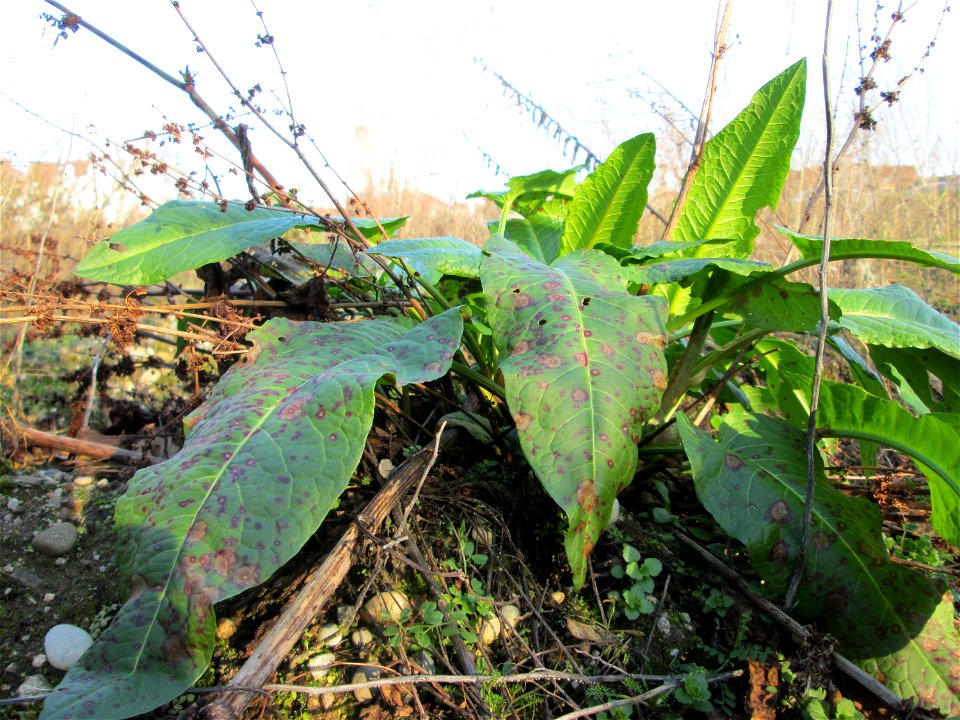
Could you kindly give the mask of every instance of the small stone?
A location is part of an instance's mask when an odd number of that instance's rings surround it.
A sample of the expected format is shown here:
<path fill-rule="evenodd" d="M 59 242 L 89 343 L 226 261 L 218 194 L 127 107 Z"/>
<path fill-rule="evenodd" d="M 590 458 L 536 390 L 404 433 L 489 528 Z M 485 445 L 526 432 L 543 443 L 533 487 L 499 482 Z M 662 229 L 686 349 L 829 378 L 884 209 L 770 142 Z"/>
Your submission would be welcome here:
<path fill-rule="evenodd" d="M 510 627 L 514 627 L 517 623 L 521 615 L 521 612 L 517 606 L 510 604 L 503 606 L 500 610 L 500 614 L 504 620 Z"/>
<path fill-rule="evenodd" d="M 333 653 L 322 653 L 309 658 L 307 665 L 308 669 L 315 680 L 321 680 L 325 678 L 326 672 L 333 664 L 336 660 L 336 655 Z"/>
<path fill-rule="evenodd" d="M 360 628 L 351 633 L 351 641 L 355 646 L 360 647 L 368 645 L 372 643 L 374 639 L 373 633 L 368 628 Z"/>
<path fill-rule="evenodd" d="M 13 481 L 15 486 L 22 488 L 31 488 L 39 486 L 43 482 L 44 478 L 38 474 L 27 474 L 25 475 L 19 475 L 15 477 Z"/>
<path fill-rule="evenodd" d="M 75 478 L 73 482 L 78 487 L 86 487 L 94 484 L 95 480 L 92 476 L 80 476 Z"/>
<path fill-rule="evenodd" d="M 237 629 L 236 623 L 231 618 L 223 618 L 218 623 L 216 631 L 216 638 L 223 641 L 229 640 L 228 639 L 233 636 Z"/>
<path fill-rule="evenodd" d="M 494 616 L 483 620 L 480 624 L 477 634 L 481 643 L 488 645 L 493 643 L 499 637 L 502 630 L 502 624 L 499 618 Z"/>
<path fill-rule="evenodd" d="M 74 625 L 65 624 L 55 626 L 48 631 L 44 639 L 44 647 L 48 662 L 54 667 L 61 670 L 69 670 L 79 659 L 93 643 L 93 638 L 84 630 Z"/>
<path fill-rule="evenodd" d="M 43 554 L 55 557 L 64 555 L 72 549 L 77 540 L 78 534 L 77 529 L 72 523 L 64 522 L 58 522 L 35 536 L 31 543 L 34 549 Z"/>
<path fill-rule="evenodd" d="M 376 595 L 366 602 L 363 608 L 364 616 L 371 622 L 379 624 L 385 620 L 395 622 L 399 621 L 404 611 L 410 608 L 409 599 L 400 591 L 386 591 Z"/>
<path fill-rule="evenodd" d="M 337 696 L 332 693 L 324 693 L 320 695 L 320 702 L 321 706 L 324 711 L 328 711 L 332 708 L 336 701 Z"/>
<path fill-rule="evenodd" d="M 380 672 L 375 668 L 364 668 L 356 671 L 351 678 L 351 684 L 362 683 L 380 677 Z M 372 701 L 373 697 L 373 691 L 369 688 L 361 688 L 353 691 L 354 696 L 358 702 L 364 704 Z"/>
<path fill-rule="evenodd" d="M 43 602 L 46 603 L 50 603 L 54 601 L 56 597 L 57 596 L 53 593 L 46 593 L 43 598 Z"/>
<path fill-rule="evenodd" d="M 52 688 L 42 675 L 31 675 L 24 678 L 23 683 L 17 688 L 16 695 L 19 697 L 33 697 L 51 692 Z"/>
<path fill-rule="evenodd" d="M 318 642 L 326 645 L 332 648 L 338 646 L 343 639 L 344 634 L 339 626 L 331 623 L 322 627 L 318 635 Z"/>
<path fill-rule="evenodd" d="M 665 615 L 661 615 L 657 620 L 656 624 L 657 628 L 661 633 L 665 635 L 669 635 L 672 630 L 672 626 L 670 621 Z"/>
<path fill-rule="evenodd" d="M 560 606 L 565 602 L 566 596 L 564 592 L 560 591 L 555 591 L 550 594 L 551 599 L 556 605 Z"/>
<path fill-rule="evenodd" d="M 6 506 L 8 510 L 14 513 L 19 512 L 22 507 L 22 502 L 16 498 L 12 497 L 7 500 Z"/>
<path fill-rule="evenodd" d="M 109 485 L 109 481 L 106 479 L 99 479 L 96 483 L 96 487 L 102 489 L 107 488 Z"/>
<path fill-rule="evenodd" d="M 42 667 L 46 661 L 46 655 L 42 653 L 33 656 L 31 663 L 33 668 L 38 669 Z"/>
<path fill-rule="evenodd" d="M 384 479 L 388 479 L 394 470 L 396 468 L 390 459 L 384 459 L 378 462 L 378 471 Z"/>

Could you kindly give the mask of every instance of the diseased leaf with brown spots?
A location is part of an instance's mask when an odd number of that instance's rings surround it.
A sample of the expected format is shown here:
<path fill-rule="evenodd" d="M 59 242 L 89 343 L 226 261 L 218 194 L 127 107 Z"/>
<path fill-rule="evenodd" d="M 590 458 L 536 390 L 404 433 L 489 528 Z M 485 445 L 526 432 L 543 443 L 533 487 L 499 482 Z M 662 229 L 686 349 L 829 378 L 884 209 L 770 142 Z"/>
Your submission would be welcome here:
<path fill-rule="evenodd" d="M 813 622 L 839 640 L 841 653 L 871 671 L 901 696 L 950 713 L 958 711 L 960 640 L 950 618 L 944 623 L 941 601 L 943 588 L 912 569 L 891 562 L 880 534 L 882 518 L 877 507 L 864 499 L 843 495 L 829 483 L 818 455 L 808 556 L 794 611 L 804 621 Z M 750 561 L 773 598 L 781 599 L 797 560 L 806 486 L 805 432 L 781 420 L 737 411 L 725 416 L 716 441 L 679 414 L 678 423 L 699 499 L 726 532 L 749 548 Z"/>
<path fill-rule="evenodd" d="M 663 300 L 629 295 L 617 262 L 600 251 L 574 251 L 548 266 L 533 259 L 500 235 L 487 242 L 480 275 L 489 306 L 489 320 L 499 344 L 508 405 L 515 420 L 524 452 L 545 489 L 567 514 L 570 523 L 565 545 L 577 587 L 585 578 L 586 559 L 608 521 L 614 497 L 631 482 L 638 462 L 635 447 L 642 422 L 658 407 L 667 376 L 662 350 L 665 343 Z"/>
<path fill-rule="evenodd" d="M 212 605 L 265 581 L 310 538 L 346 486 L 359 461 L 373 419 L 375 383 L 389 373 L 400 383 L 426 382 L 445 373 L 460 342 L 462 322 L 456 308 L 408 330 L 399 324 L 383 320 L 323 324 L 275 319 L 248 335 L 257 345 L 247 358 L 224 375 L 205 403 L 188 418 L 185 447 L 171 460 L 137 472 L 117 506 L 118 564 L 128 599 L 112 623 L 45 702 L 42 718 L 123 718 L 149 711 L 181 693 L 203 673 L 213 650 L 215 625 Z"/>

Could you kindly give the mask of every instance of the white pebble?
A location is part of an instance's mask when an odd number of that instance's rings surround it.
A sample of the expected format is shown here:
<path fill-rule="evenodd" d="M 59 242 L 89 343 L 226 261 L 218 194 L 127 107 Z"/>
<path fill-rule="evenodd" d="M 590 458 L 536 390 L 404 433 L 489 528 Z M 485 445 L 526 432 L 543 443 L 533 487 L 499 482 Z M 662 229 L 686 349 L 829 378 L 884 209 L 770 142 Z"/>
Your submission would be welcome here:
<path fill-rule="evenodd" d="M 318 635 L 317 641 L 332 648 L 338 646 L 343 639 L 344 634 L 339 626 L 331 623 L 322 627 Z"/>
<path fill-rule="evenodd" d="M 31 661 L 32 666 L 36 669 L 38 669 L 42 667 L 46 661 L 46 654 L 41 653 L 34 656 Z"/>
<path fill-rule="evenodd" d="M 321 680 L 325 678 L 326 672 L 332 664 L 336 661 L 336 657 L 334 653 L 322 653 L 309 658 L 308 663 L 308 667 L 314 680 Z"/>
<path fill-rule="evenodd" d="M 61 670 L 69 670 L 80 658 L 93 643 L 93 638 L 84 630 L 74 625 L 65 624 L 55 626 L 48 631 L 44 639 L 44 647 L 48 662 L 54 667 Z"/>

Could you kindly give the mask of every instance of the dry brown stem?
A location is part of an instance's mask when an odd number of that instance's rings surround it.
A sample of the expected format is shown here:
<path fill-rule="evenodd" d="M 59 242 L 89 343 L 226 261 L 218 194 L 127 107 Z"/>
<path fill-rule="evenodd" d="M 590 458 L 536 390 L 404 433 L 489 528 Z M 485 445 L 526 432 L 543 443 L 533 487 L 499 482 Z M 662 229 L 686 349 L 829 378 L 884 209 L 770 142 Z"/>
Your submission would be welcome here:
<path fill-rule="evenodd" d="M 62 436 L 22 426 L 16 425 L 13 434 L 26 442 L 37 446 L 62 450 L 78 455 L 104 460 L 112 460 L 138 466 L 159 463 L 161 459 L 143 453 L 128 450 L 104 443 Z"/>
<path fill-rule="evenodd" d="M 718 17 L 708 81 L 688 169 L 669 220 L 664 230 L 663 239 L 667 240 L 671 239 L 682 209 L 698 171 L 707 136 L 717 82 L 717 74 L 720 61 L 726 52 L 726 36 L 732 9 L 732 0 L 726 0 L 723 7 L 722 16 Z"/>

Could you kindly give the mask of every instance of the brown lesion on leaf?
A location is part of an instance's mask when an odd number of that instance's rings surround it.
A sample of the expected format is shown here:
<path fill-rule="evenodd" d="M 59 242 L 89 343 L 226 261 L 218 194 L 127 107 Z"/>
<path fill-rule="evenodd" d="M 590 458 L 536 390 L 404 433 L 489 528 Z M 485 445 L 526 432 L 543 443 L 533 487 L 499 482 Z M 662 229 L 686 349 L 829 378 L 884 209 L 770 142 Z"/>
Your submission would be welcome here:
<path fill-rule="evenodd" d="M 586 514 L 590 514 L 596 506 L 597 502 L 597 497 L 595 491 L 595 483 L 591 480 L 587 480 L 580 483 L 577 487 L 577 500 L 578 504 Z"/>
<path fill-rule="evenodd" d="M 532 422 L 533 418 L 530 414 L 521 411 L 514 414 L 514 420 L 519 431 L 525 431 Z"/>
<path fill-rule="evenodd" d="M 789 546 L 784 540 L 779 540 L 771 546 L 769 553 L 769 557 L 771 561 L 781 564 L 785 564 L 788 560 L 790 555 Z"/>
<path fill-rule="evenodd" d="M 767 510 L 766 516 L 768 521 L 781 525 L 789 523 L 792 517 L 789 506 L 785 501 L 781 499 L 770 504 Z"/>
<path fill-rule="evenodd" d="M 738 470 L 743 467 L 744 463 L 740 458 L 732 454 L 728 453 L 724 455 L 724 464 L 728 469 L 733 470 Z"/>
<path fill-rule="evenodd" d="M 561 367 L 563 363 L 563 359 L 560 355 L 548 353 L 544 353 L 537 356 L 536 360 L 537 364 L 548 368 L 555 369 Z"/>

